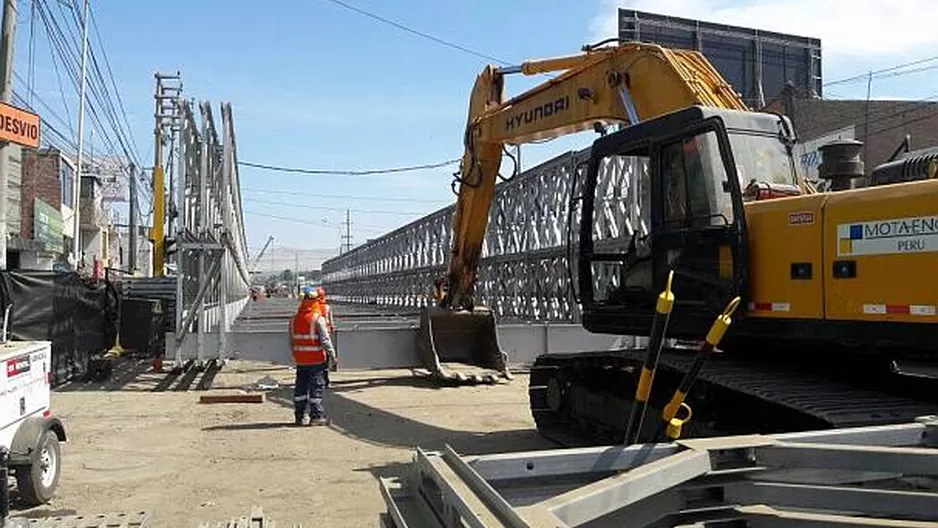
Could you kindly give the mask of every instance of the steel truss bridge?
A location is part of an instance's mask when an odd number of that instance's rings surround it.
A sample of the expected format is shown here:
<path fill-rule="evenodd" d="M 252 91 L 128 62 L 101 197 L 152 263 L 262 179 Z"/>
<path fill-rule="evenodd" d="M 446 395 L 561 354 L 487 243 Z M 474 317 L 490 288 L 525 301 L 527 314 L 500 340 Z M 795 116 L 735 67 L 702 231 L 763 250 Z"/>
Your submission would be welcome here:
<path fill-rule="evenodd" d="M 497 185 L 475 290 L 478 302 L 494 310 L 497 318 L 503 321 L 579 322 L 580 314 L 570 280 L 576 281 L 576 250 L 579 233 L 579 195 L 589 149 L 560 155 Z M 455 206 L 449 206 L 323 263 L 323 282 L 331 297 L 342 302 L 416 308 L 430 304 L 434 278 L 444 275 L 452 237 L 451 224 Z M 649 221 L 641 189 L 647 188 L 647 164 L 640 159 L 620 157 L 604 160 L 599 176 L 592 236 L 599 246 L 625 248 L 633 234 L 646 235 Z M 607 263 L 596 269 L 596 292 L 618 284 L 618 263 Z"/>
<path fill-rule="evenodd" d="M 167 140 L 171 145 L 169 159 L 173 196 L 168 213 L 171 243 L 167 251 L 169 276 L 123 280 L 124 296 L 164 300 L 166 310 L 166 358 L 179 365 L 186 360 L 203 361 L 226 358 L 231 348 L 228 340 L 232 324 L 248 301 L 250 284 L 240 190 L 234 120 L 230 104 L 220 104 L 220 128 L 209 102 L 202 102 L 196 107 L 179 97 L 172 109 L 173 134 Z"/>

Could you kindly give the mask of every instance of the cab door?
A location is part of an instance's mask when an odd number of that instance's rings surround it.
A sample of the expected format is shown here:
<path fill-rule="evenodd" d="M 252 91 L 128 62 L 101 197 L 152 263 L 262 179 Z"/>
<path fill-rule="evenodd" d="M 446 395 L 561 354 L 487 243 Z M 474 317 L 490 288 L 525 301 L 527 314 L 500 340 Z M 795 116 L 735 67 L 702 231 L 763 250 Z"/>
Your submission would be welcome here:
<path fill-rule="evenodd" d="M 674 292 L 676 300 L 670 335 L 702 338 L 711 324 L 715 315 L 721 313 L 731 299 L 747 290 L 747 245 L 744 213 L 740 185 L 728 140 L 718 121 L 701 125 L 679 135 L 656 142 L 652 148 L 653 169 L 655 176 L 652 203 L 652 255 L 655 284 L 663 286 L 670 271 L 674 272 Z"/>

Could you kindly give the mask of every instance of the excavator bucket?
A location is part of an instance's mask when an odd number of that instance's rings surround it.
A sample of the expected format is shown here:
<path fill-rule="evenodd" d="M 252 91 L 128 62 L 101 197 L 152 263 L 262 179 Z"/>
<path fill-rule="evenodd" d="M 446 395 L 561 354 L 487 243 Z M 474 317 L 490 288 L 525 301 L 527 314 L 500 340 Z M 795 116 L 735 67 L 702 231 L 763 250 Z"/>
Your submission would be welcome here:
<path fill-rule="evenodd" d="M 508 369 L 507 355 L 501 351 L 498 342 L 494 314 L 485 309 L 477 309 L 473 311 L 454 311 L 433 307 L 422 309 L 420 320 L 419 343 L 420 358 L 424 368 L 430 372 L 431 377 L 448 382 L 460 384 L 469 384 L 496 383 L 499 377 L 510 380 L 512 376 Z"/>

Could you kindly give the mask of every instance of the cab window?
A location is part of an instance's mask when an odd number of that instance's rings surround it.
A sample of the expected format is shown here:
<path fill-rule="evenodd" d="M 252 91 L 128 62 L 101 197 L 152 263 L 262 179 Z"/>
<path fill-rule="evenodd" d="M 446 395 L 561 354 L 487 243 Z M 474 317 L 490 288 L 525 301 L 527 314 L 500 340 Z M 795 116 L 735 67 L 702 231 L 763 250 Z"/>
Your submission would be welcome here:
<path fill-rule="evenodd" d="M 716 134 L 712 131 L 665 144 L 661 151 L 661 171 L 664 194 L 663 224 L 666 229 L 678 229 L 711 226 L 724 226 L 733 223 L 733 210 L 727 175 L 720 152 Z"/>

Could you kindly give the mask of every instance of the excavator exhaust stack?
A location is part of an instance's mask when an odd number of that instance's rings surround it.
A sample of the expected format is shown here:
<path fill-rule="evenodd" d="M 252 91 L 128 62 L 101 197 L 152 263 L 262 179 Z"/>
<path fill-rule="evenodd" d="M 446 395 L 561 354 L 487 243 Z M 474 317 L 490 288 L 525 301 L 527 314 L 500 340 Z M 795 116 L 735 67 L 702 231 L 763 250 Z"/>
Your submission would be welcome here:
<path fill-rule="evenodd" d="M 496 384 L 499 378 L 510 380 L 512 376 L 508 369 L 507 356 L 499 347 L 494 313 L 481 307 L 471 311 L 456 311 L 435 307 L 429 307 L 422 310 L 420 318 L 419 343 L 420 360 L 424 368 L 429 371 L 430 377 L 453 384 Z"/>

